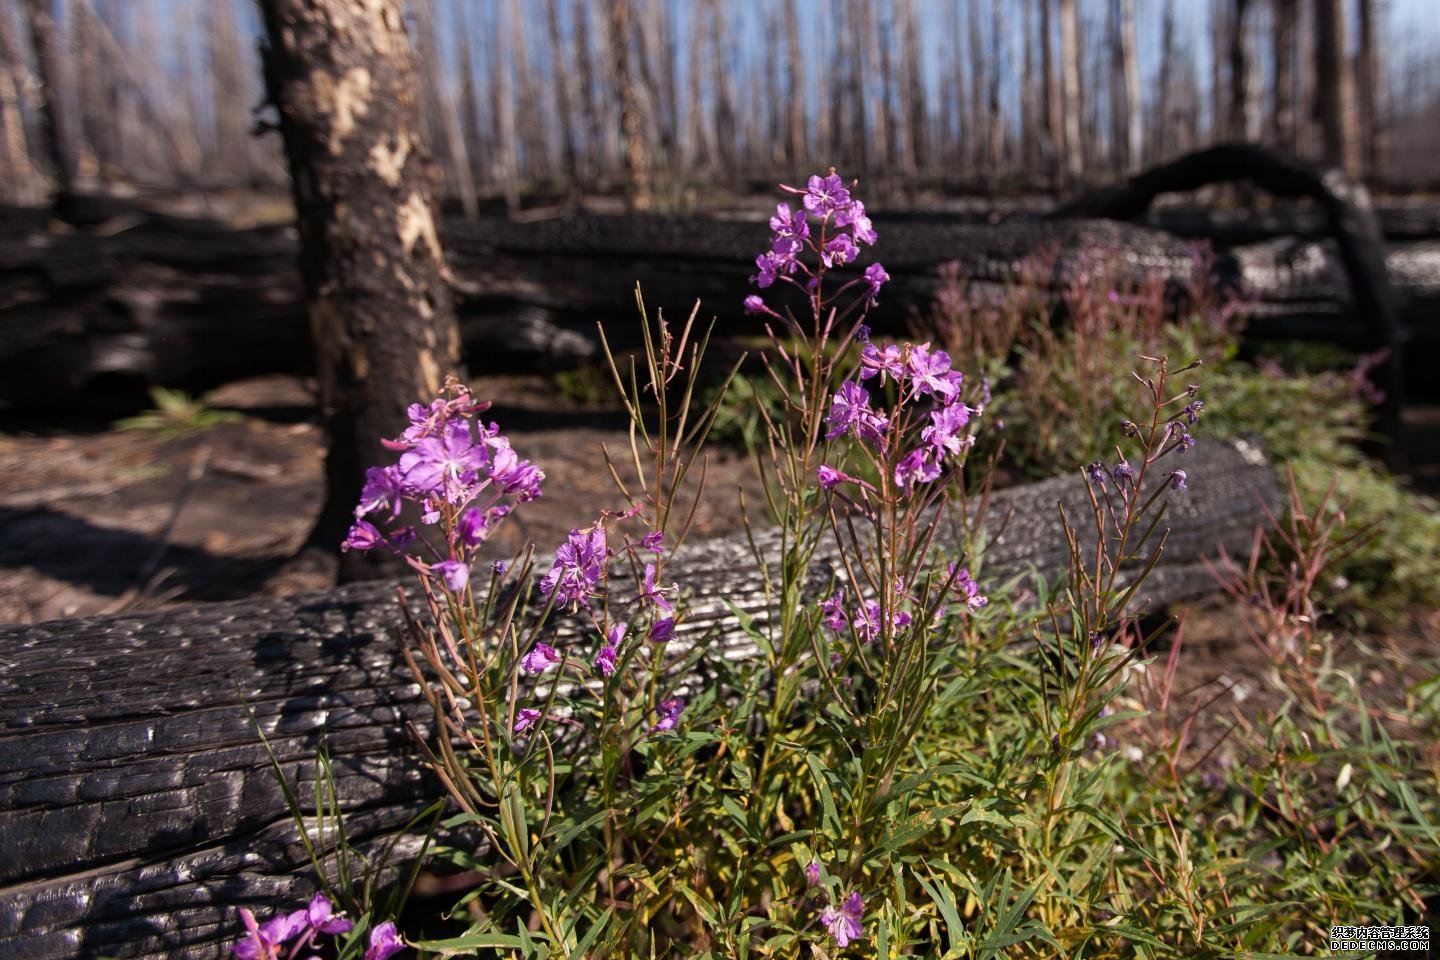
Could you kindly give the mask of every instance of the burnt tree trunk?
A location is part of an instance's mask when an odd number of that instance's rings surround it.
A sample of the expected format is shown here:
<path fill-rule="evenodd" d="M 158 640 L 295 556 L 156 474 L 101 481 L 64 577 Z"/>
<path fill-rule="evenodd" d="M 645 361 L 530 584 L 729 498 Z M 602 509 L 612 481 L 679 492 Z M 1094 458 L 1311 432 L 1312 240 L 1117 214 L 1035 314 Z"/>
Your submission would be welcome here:
<path fill-rule="evenodd" d="M 73 194 L 76 171 L 73 149 L 64 102 L 63 64 L 57 45 L 55 17 L 51 0 L 24 0 L 23 6 L 34 52 L 41 90 L 41 133 L 56 182 L 56 197 L 62 200 Z"/>
<path fill-rule="evenodd" d="M 1315 111 L 1322 130 L 1325 161 L 1340 167 L 1353 179 L 1360 175 L 1360 153 L 1356 130 L 1354 77 L 1348 61 L 1345 9 L 1342 0 L 1316 0 L 1316 60 L 1317 83 Z"/>
<path fill-rule="evenodd" d="M 367 466 L 387 460 L 379 439 L 395 435 L 404 427 L 406 405 L 435 395 L 460 362 L 459 334 L 436 223 L 432 169 L 418 122 L 419 79 L 399 0 L 381 0 L 360 6 L 345 0 L 261 0 L 268 40 L 265 59 L 268 94 L 277 108 L 291 174 L 301 242 L 300 264 L 316 352 L 322 403 L 330 439 L 326 470 L 327 499 L 308 541 L 307 552 L 334 552 L 347 530 Z M 364 571 L 345 565 L 341 576 L 354 577 Z"/>

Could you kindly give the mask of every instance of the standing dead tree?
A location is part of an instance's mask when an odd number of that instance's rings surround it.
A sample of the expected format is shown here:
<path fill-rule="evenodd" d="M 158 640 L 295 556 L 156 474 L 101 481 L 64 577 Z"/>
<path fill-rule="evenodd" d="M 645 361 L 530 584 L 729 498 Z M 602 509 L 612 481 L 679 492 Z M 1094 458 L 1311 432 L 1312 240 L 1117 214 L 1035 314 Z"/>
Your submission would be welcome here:
<path fill-rule="evenodd" d="M 57 201 L 63 201 L 74 193 L 76 174 L 73 134 L 66 105 L 66 83 L 63 58 L 58 47 L 53 3 L 49 0 L 24 0 L 24 11 L 33 49 L 41 92 L 41 135 L 55 181 Z"/>
<path fill-rule="evenodd" d="M 326 465 L 327 499 L 307 544 L 307 552 L 333 554 L 348 528 L 366 468 L 389 457 L 379 441 L 402 430 L 406 405 L 439 392 L 446 375 L 460 368 L 460 338 L 436 224 L 432 170 L 421 128 L 414 122 L 420 91 L 413 50 L 405 29 L 400 0 L 377 0 L 360 6 L 348 0 L 260 0 L 268 40 L 264 53 L 267 89 L 276 108 L 290 170 L 301 238 L 301 269 L 318 362 L 322 405 L 331 441 Z M 347 565 L 341 573 L 351 577 L 363 571 Z"/>
<path fill-rule="evenodd" d="M 1349 68 L 1346 35 L 1345 5 L 1343 0 L 1316 0 L 1315 62 L 1318 81 L 1316 91 L 1315 112 L 1323 133 L 1323 154 L 1326 162 L 1342 167 L 1352 179 L 1360 174 L 1361 160 L 1356 128 L 1354 75 Z"/>

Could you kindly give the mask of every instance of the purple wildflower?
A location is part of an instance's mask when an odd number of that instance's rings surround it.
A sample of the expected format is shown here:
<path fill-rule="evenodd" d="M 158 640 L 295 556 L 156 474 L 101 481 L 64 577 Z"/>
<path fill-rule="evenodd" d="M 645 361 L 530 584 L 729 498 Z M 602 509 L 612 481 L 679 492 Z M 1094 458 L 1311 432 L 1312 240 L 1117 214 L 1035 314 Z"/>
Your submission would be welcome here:
<path fill-rule="evenodd" d="M 640 543 L 643 548 L 647 550 L 658 554 L 664 552 L 663 540 L 664 536 L 663 531 L 659 530 L 655 530 L 648 533 L 641 539 Z"/>
<path fill-rule="evenodd" d="M 417 443 L 415 447 L 401 456 L 398 465 L 407 488 L 420 493 L 441 491 L 452 501 L 458 498 L 464 486 L 472 481 L 476 473 L 485 465 L 486 455 L 485 446 L 473 443 L 469 422 L 464 421 L 446 423 L 442 436 L 429 436 Z"/>
<path fill-rule="evenodd" d="M 535 499 L 540 495 L 540 488 L 545 476 L 543 472 L 529 461 L 519 459 L 507 442 L 496 449 L 491 467 L 490 478 L 506 493 L 518 494 L 518 500 L 525 502 Z"/>
<path fill-rule="evenodd" d="M 1086 473 L 1091 483 L 1097 486 L 1104 486 L 1107 481 L 1107 474 L 1103 462 L 1096 460 L 1088 464 L 1085 468 Z"/>
<path fill-rule="evenodd" d="M 605 529 L 598 524 L 588 531 L 572 530 L 566 543 L 557 548 L 554 564 L 540 584 L 542 595 L 554 595 L 554 602 L 562 607 L 576 602 L 587 606 L 591 592 L 599 581 L 607 555 Z"/>
<path fill-rule="evenodd" d="M 455 533 L 456 541 L 468 547 L 477 547 L 488 538 L 488 522 L 484 511 L 478 508 L 473 507 L 464 511 L 456 524 Z"/>
<path fill-rule="evenodd" d="M 386 921 L 372 930 L 369 939 L 368 948 L 362 960 L 386 960 L 407 947 L 398 935 L 398 930 L 394 922 Z"/>
<path fill-rule="evenodd" d="M 1177 469 L 1169 474 L 1168 478 L 1172 489 L 1183 491 L 1187 490 L 1187 476 L 1186 471 Z"/>
<path fill-rule="evenodd" d="M 899 381 L 905 374 L 905 366 L 902 349 L 896 344 L 887 344 L 884 348 L 879 348 L 869 342 L 862 350 L 860 360 L 861 364 L 860 377 L 862 381 L 881 374 L 883 384 L 886 374 Z"/>
<path fill-rule="evenodd" d="M 829 906 L 821 913 L 821 922 L 833 937 L 838 947 L 844 949 L 850 942 L 858 940 L 864 935 L 862 922 L 864 911 L 863 900 L 858 892 L 852 892 L 843 902 L 839 910 Z"/>
<path fill-rule="evenodd" d="M 841 233 L 837 235 L 827 242 L 821 252 L 822 263 L 828 268 L 843 266 L 848 264 L 855 260 L 859 253 L 859 249 L 848 234 Z"/>
<path fill-rule="evenodd" d="M 871 410 L 869 393 L 855 381 L 845 381 L 832 399 L 832 405 L 826 421 L 830 426 L 825 438 L 831 439 L 847 432 L 853 427 L 863 436 L 871 436 L 875 439 L 880 438 L 880 433 L 889 422 Z"/>
<path fill-rule="evenodd" d="M 540 710 L 532 708 L 522 708 L 518 710 L 516 719 L 513 728 L 515 732 L 523 732 L 538 721 L 542 715 Z"/>
<path fill-rule="evenodd" d="M 371 467 L 366 470 L 366 479 L 355 513 L 357 519 L 378 510 L 389 508 L 391 521 L 399 516 L 402 506 L 402 476 L 395 466 L 387 467 Z"/>
<path fill-rule="evenodd" d="M 849 226 L 856 241 L 869 245 L 874 245 L 878 239 L 872 223 L 866 212 L 863 204 L 860 200 L 852 198 L 849 206 L 838 211 L 835 218 L 835 224 L 839 227 Z"/>
<path fill-rule="evenodd" d="M 869 286 L 870 296 L 873 300 L 878 294 L 883 284 L 889 281 L 890 277 L 881 264 L 877 263 L 871 263 L 864 272 L 864 277 Z"/>
<path fill-rule="evenodd" d="M 468 584 L 470 573 L 469 565 L 459 560 L 450 559 L 434 563 L 431 567 L 431 572 L 442 580 L 450 591 L 457 594 L 462 593 L 466 588 Z"/>
<path fill-rule="evenodd" d="M 819 886 L 821 879 L 821 867 L 818 861 L 813 860 L 806 866 L 804 871 L 808 887 L 812 887 Z"/>
<path fill-rule="evenodd" d="M 657 620 L 653 625 L 649 635 L 649 640 L 654 643 L 668 643 L 674 637 L 674 620 L 671 616 Z"/>
<path fill-rule="evenodd" d="M 930 344 L 926 342 L 912 347 L 907 362 L 908 371 L 911 377 L 915 395 L 936 395 L 948 404 L 958 393 L 963 377 L 960 373 L 951 369 L 951 360 L 946 350 L 930 350 Z"/>
<path fill-rule="evenodd" d="M 544 643 L 538 643 L 521 659 L 521 667 L 524 672 L 537 674 L 542 673 L 550 667 L 561 662 L 561 656 L 555 648 Z"/>
<path fill-rule="evenodd" d="M 744 298 L 743 304 L 745 312 L 750 315 L 769 312 L 762 298 L 757 294 L 750 294 Z"/>
<path fill-rule="evenodd" d="M 233 955 L 241 960 L 275 960 L 279 955 L 280 947 L 305 928 L 306 911 L 302 909 L 286 915 L 277 916 L 263 924 L 257 924 L 254 914 L 246 908 L 240 908 L 240 916 L 247 930 L 247 937 L 235 944 L 232 949 Z"/>
<path fill-rule="evenodd" d="M 797 263 L 792 259 L 787 260 L 779 257 L 772 252 L 766 252 L 756 257 L 757 274 L 750 278 L 761 288 L 769 288 L 779 276 L 782 271 L 786 273 L 793 273 Z"/>
<path fill-rule="evenodd" d="M 383 534 L 372 524 L 364 520 L 358 520 L 351 527 L 345 540 L 341 545 L 342 553 L 350 550 L 367 551 L 385 542 Z"/>
<path fill-rule="evenodd" d="M 619 660 L 619 652 L 615 648 L 615 643 L 606 643 L 595 656 L 595 667 L 602 676 L 608 676 L 615 672 L 615 667 Z M 620 627 L 624 630 L 624 622 Z"/>
<path fill-rule="evenodd" d="M 677 724 L 679 718 L 685 707 L 684 700 L 676 698 L 672 698 L 661 702 L 656 708 L 659 720 L 652 728 L 652 732 L 664 732 L 674 729 Z"/>
<path fill-rule="evenodd" d="M 818 216 L 823 216 L 850 205 L 851 198 L 841 179 L 837 174 L 832 173 L 823 178 L 817 175 L 810 176 L 802 199 L 805 209 Z"/>
<path fill-rule="evenodd" d="M 902 458 L 893 469 L 896 485 L 906 490 L 918 482 L 932 482 L 941 476 L 941 466 L 938 459 L 930 461 L 928 447 L 918 447 Z"/>
<path fill-rule="evenodd" d="M 655 581 L 656 569 L 654 563 L 646 563 L 642 586 L 641 598 L 668 612 L 672 611 L 673 607 L 663 594 L 663 588 L 657 586 Z"/>
<path fill-rule="evenodd" d="M 792 258 L 803 249 L 803 241 L 809 234 L 809 224 L 805 214 L 798 212 L 792 212 L 789 203 L 777 204 L 776 215 L 770 218 L 769 225 L 772 231 L 772 250 L 778 256 L 785 258 Z"/>
<path fill-rule="evenodd" d="M 838 633 L 846 628 L 848 617 L 844 609 L 845 591 L 842 587 L 837 593 L 830 598 L 822 601 L 821 608 L 826 617 L 825 622 L 829 629 Z"/>
<path fill-rule="evenodd" d="M 503 577 L 507 568 L 506 562 L 502 560 L 496 560 L 492 565 L 492 571 L 496 577 Z"/>
<path fill-rule="evenodd" d="M 347 932 L 355 926 L 349 919 L 334 915 L 332 903 L 323 893 L 317 892 L 306 909 L 308 927 L 316 934 L 334 935 Z"/>
<path fill-rule="evenodd" d="M 852 625 L 862 642 L 870 642 L 880 636 L 882 627 L 882 611 L 878 601 L 871 600 L 864 603 L 857 617 L 852 621 Z"/>
<path fill-rule="evenodd" d="M 980 594 L 978 585 L 971 576 L 967 568 L 961 568 L 955 576 L 952 589 L 955 593 L 963 598 L 967 608 L 973 610 L 986 606 L 989 599 Z M 950 569 L 953 574 L 955 568 L 952 563 Z"/>
<path fill-rule="evenodd" d="M 932 424 L 922 429 L 922 439 L 931 444 L 936 450 L 938 457 L 947 453 L 958 456 L 966 446 L 966 440 L 957 434 L 967 425 L 973 411 L 963 403 L 954 403 L 930 413 Z"/>
<path fill-rule="evenodd" d="M 823 489 L 828 490 L 843 482 L 854 483 L 862 483 L 859 479 L 837 470 L 827 465 L 822 464 L 817 469 L 817 478 Z"/>
<path fill-rule="evenodd" d="M 1203 401 L 1197 399 L 1186 405 L 1183 410 L 1189 424 L 1193 425 L 1198 421 L 1205 405 Z"/>
<path fill-rule="evenodd" d="M 1123 484 L 1126 482 L 1134 482 L 1138 477 L 1138 473 L 1123 457 L 1112 470 L 1111 475 L 1118 484 Z"/>

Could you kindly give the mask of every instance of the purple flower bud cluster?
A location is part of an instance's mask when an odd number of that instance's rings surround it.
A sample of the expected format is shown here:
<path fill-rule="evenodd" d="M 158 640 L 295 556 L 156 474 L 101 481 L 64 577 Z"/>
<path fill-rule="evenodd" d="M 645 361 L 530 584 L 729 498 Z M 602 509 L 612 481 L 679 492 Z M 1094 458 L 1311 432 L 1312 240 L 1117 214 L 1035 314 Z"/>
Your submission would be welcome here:
<path fill-rule="evenodd" d="M 769 249 L 756 257 L 756 273 L 750 279 L 763 290 L 781 281 L 800 286 L 818 300 L 820 279 L 826 271 L 848 266 L 859 257 L 862 245 L 874 245 L 878 237 L 861 201 L 853 196 L 843 180 L 833 171 L 825 176 L 811 175 L 804 189 L 782 185 L 782 190 L 800 199 L 799 209 L 793 209 L 789 202 L 780 202 L 769 222 L 771 233 Z M 889 276 L 879 263 L 868 266 L 861 281 L 866 302 L 873 302 Z M 776 315 L 756 293 L 745 297 L 746 313 Z M 809 253 L 815 266 L 808 265 L 802 257 Z"/>
<path fill-rule="evenodd" d="M 394 465 L 369 467 L 351 528 L 341 549 L 367 551 L 381 546 L 400 552 L 419 538 L 435 558 L 427 565 L 413 560 L 454 595 L 466 590 L 476 555 L 514 505 L 540 496 L 544 473 L 532 463 L 517 456 L 496 423 L 478 424 L 473 419 L 489 405 L 474 400 L 465 388 L 456 386 L 449 397 L 439 397 L 429 405 L 413 404 L 407 411 L 410 423 L 401 436 L 383 443 L 400 454 Z M 444 547 L 432 542 L 412 525 L 395 526 L 406 504 L 417 507 L 423 525 L 443 524 Z M 390 526 L 387 534 L 377 524 Z"/>

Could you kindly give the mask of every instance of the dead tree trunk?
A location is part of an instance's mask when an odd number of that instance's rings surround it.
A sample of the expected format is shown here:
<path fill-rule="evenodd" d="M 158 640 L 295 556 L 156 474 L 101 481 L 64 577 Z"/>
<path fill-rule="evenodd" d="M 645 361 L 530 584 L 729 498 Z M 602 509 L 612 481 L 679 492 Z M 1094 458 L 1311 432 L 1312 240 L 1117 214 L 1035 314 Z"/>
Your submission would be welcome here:
<path fill-rule="evenodd" d="M 1121 80 L 1123 85 L 1124 123 L 1123 128 L 1125 169 L 1130 172 L 1137 170 L 1142 162 L 1142 128 L 1140 84 L 1138 66 L 1134 0 L 1119 0 L 1119 34 L 1118 38 Z"/>
<path fill-rule="evenodd" d="M 1047 157 L 1051 162 L 1054 179 L 1057 185 L 1061 181 L 1062 159 L 1065 154 L 1063 116 L 1063 103 L 1061 94 L 1060 71 L 1056 69 L 1053 55 L 1052 0 L 1039 0 L 1041 53 L 1042 91 Z"/>
<path fill-rule="evenodd" d="M 611 0 L 609 7 L 609 26 L 614 57 L 615 84 L 619 95 L 624 146 L 627 203 L 632 210 L 644 210 L 650 207 L 650 162 L 645 133 L 645 119 L 642 112 L 637 81 L 631 65 L 632 33 L 629 0 Z"/>
<path fill-rule="evenodd" d="M 41 91 L 41 134 L 55 180 L 57 200 L 73 195 L 76 173 L 73 145 L 65 103 L 65 82 L 63 76 L 63 62 L 57 46 L 55 17 L 52 0 L 24 0 L 24 10 L 35 57 Z"/>
<path fill-rule="evenodd" d="M 1251 123 L 1251 99 L 1254 90 L 1248 84 L 1250 72 L 1246 32 L 1246 17 L 1250 0 L 1234 0 L 1228 27 L 1229 82 L 1230 86 L 1228 131 L 1230 136 L 1241 139 L 1249 139 Z"/>
<path fill-rule="evenodd" d="M 784 23 L 786 50 L 786 86 L 788 93 L 786 124 L 786 148 L 785 157 L 788 174 L 793 175 L 806 163 L 805 92 L 804 66 L 798 26 L 797 0 L 786 0 L 784 7 Z"/>
<path fill-rule="evenodd" d="M 1353 179 L 1360 174 L 1360 152 L 1356 129 L 1354 77 L 1349 67 L 1346 38 L 1345 6 L 1343 0 L 1316 0 L 1316 64 L 1317 82 L 1315 111 L 1323 133 L 1324 158 L 1326 162 L 1341 167 Z"/>
<path fill-rule="evenodd" d="M 0 194 L 6 202 L 20 204 L 32 202 L 44 189 L 30 155 L 25 125 L 22 99 L 24 60 L 9 10 L 0 8 Z"/>
<path fill-rule="evenodd" d="M 252 102 L 249 98 L 248 72 L 243 63 L 234 10 L 230 0 L 207 3 L 204 14 L 207 38 L 212 133 L 210 162 L 213 172 L 219 173 L 222 179 L 232 185 L 248 180 L 252 171 L 249 163 L 250 143 L 248 116 Z"/>
<path fill-rule="evenodd" d="M 300 263 L 318 362 L 322 406 L 331 439 L 326 468 L 327 498 L 306 550 L 333 554 L 349 526 L 366 468 L 389 457 L 379 441 L 404 429 L 406 405 L 437 394 L 446 376 L 460 367 L 460 338 L 437 230 L 431 164 L 416 116 L 421 91 L 413 51 L 405 30 L 401 0 L 377 0 L 360 7 L 346 0 L 261 0 L 267 39 L 265 63 L 268 94 L 278 110 L 301 236 Z M 346 565 L 345 576 L 362 573 Z"/>
<path fill-rule="evenodd" d="M 1272 30 L 1274 70 L 1275 68 L 1271 121 L 1271 141 L 1275 147 L 1292 152 L 1296 151 L 1295 94 L 1295 28 L 1298 0 L 1273 0 L 1272 16 L 1274 20 Z"/>
<path fill-rule="evenodd" d="M 1376 21 L 1374 0 L 1359 0 L 1358 29 L 1359 33 L 1358 52 L 1356 63 L 1359 135 L 1365 174 L 1373 179 L 1380 175 L 1385 153 L 1385 128 L 1379 117 L 1381 73 L 1378 68 L 1376 56 Z"/>
<path fill-rule="evenodd" d="M 1065 169 L 1067 180 L 1072 184 L 1080 179 L 1084 172 L 1083 145 L 1081 135 L 1081 58 L 1079 46 L 1079 26 L 1076 0 L 1059 0 L 1061 47 L 1061 69 L 1063 94 L 1064 146 Z"/>
<path fill-rule="evenodd" d="M 558 0 L 546 0 L 546 21 L 552 61 L 555 65 L 552 81 L 562 138 L 562 163 L 568 190 L 577 195 L 579 191 L 579 172 L 575 133 L 575 119 L 572 107 L 572 69 L 565 61 L 565 49 L 562 37 Z"/>

